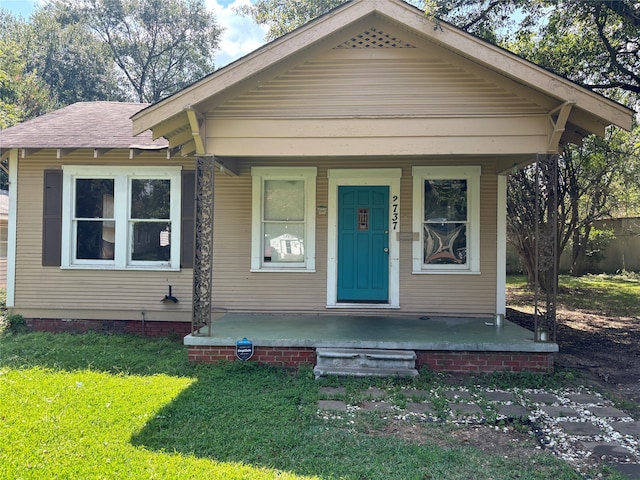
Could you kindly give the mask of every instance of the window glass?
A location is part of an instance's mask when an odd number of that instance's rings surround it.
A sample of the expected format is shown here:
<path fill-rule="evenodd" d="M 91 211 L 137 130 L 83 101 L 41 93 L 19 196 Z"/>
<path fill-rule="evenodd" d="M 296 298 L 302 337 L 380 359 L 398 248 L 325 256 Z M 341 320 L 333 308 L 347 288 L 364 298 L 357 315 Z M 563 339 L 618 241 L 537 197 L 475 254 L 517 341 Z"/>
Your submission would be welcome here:
<path fill-rule="evenodd" d="M 467 180 L 463 179 L 461 180 L 425 180 L 424 184 L 425 188 L 425 221 L 467 221 Z"/>
<path fill-rule="evenodd" d="M 295 220 L 300 221 L 304 220 L 305 203 L 304 198 L 304 181 L 298 180 L 293 181 L 285 180 L 266 180 L 264 187 L 264 220 L 269 221 L 284 221 Z"/>
<path fill-rule="evenodd" d="M 300 262 L 304 262 L 304 223 L 266 223 L 264 229 L 264 262 L 277 262 L 281 263 Z"/>
<path fill-rule="evenodd" d="M 423 262 L 427 265 L 467 264 L 467 180 L 424 180 L 424 203 Z"/>
<path fill-rule="evenodd" d="M 170 180 L 133 179 L 131 183 L 131 219 L 170 219 Z"/>
<path fill-rule="evenodd" d="M 131 259 L 135 261 L 166 261 L 170 260 L 170 246 L 171 240 L 170 227 L 170 223 L 166 222 L 132 222 L 133 236 L 133 241 Z"/>
<path fill-rule="evenodd" d="M 115 229 L 114 214 L 114 179 L 76 179 L 75 211 L 77 220 L 76 229 L 76 258 L 83 260 L 114 260 Z"/>

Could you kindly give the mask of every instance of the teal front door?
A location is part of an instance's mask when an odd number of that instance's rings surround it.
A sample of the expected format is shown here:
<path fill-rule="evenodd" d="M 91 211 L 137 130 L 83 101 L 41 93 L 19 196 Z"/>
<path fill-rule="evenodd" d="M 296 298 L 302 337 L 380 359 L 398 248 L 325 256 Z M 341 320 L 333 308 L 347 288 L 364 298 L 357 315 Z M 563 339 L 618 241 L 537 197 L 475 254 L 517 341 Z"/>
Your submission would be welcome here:
<path fill-rule="evenodd" d="M 388 247 L 389 188 L 385 186 L 340 186 L 338 192 L 338 227 L 337 298 L 338 302 L 388 303 L 389 260 Z"/>

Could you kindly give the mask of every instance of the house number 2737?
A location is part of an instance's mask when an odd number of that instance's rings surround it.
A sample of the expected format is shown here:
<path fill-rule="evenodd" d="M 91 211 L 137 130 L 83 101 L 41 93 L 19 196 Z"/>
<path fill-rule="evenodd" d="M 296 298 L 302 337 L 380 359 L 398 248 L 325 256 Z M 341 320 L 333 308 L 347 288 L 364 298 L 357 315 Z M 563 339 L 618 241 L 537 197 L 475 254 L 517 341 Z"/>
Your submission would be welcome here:
<path fill-rule="evenodd" d="M 392 219 L 393 231 L 397 231 L 398 229 L 399 217 L 399 209 L 398 196 L 394 194 L 393 198 L 392 209 Z"/>

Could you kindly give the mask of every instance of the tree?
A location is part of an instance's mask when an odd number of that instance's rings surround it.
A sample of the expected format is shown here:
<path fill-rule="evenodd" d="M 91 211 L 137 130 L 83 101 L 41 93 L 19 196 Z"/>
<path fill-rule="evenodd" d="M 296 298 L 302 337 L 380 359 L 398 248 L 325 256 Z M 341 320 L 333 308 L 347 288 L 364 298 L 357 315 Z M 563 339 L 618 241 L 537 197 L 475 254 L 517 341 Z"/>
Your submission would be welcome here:
<path fill-rule="evenodd" d="M 52 95 L 59 105 L 67 105 L 81 101 L 111 100 L 121 100 L 125 99 L 109 50 L 93 33 L 82 17 L 56 3 L 46 5 L 35 12 L 28 23 L 16 35 L 20 42 L 28 70 L 35 73 L 48 85 Z"/>
<path fill-rule="evenodd" d="M 272 40 L 281 36 L 303 25 L 312 19 L 325 13 L 343 3 L 346 0 L 258 0 L 250 5 L 243 5 L 236 10 L 242 14 L 250 17 L 259 25 L 265 25 L 269 27 L 266 37 L 267 40 Z"/>
<path fill-rule="evenodd" d="M 46 84 L 33 72 L 28 72 L 18 44 L 13 41 L 2 38 L 0 42 L 0 130 L 21 122 L 26 119 L 34 117 L 44 113 L 55 106 Z"/>
<path fill-rule="evenodd" d="M 155 102 L 212 72 L 214 68 L 213 58 L 221 31 L 216 23 L 214 15 L 205 8 L 204 0 L 57 0 L 70 14 L 81 15 L 110 51 L 111 55 L 130 87 L 133 95 L 139 102 Z"/>
<path fill-rule="evenodd" d="M 491 42 L 504 46 L 525 58 L 591 89 L 601 92 L 640 111 L 640 4 L 630 0 L 478 0 L 427 0 L 423 2 L 410 2 L 425 9 L 437 29 L 441 19 Z M 510 177 L 508 198 L 509 236 L 520 256 L 532 283 L 535 271 L 535 225 L 542 220 L 542 228 L 550 228 L 549 193 L 556 192 L 558 197 L 558 254 L 570 244 L 572 249 L 572 273 L 581 273 L 594 222 L 621 209 L 621 193 L 627 196 L 624 202 L 626 210 L 640 208 L 637 178 L 640 171 L 640 155 L 637 134 L 631 135 L 612 129 L 605 140 L 588 137 L 582 146 L 566 145 L 559 160 L 558 185 L 541 185 L 539 209 L 535 209 L 536 184 L 541 181 L 534 173 L 535 167 L 522 170 Z M 258 23 L 270 26 L 269 38 L 277 37 L 342 3 L 338 1 L 316 1 L 258 0 L 255 4 L 242 10 Z"/>

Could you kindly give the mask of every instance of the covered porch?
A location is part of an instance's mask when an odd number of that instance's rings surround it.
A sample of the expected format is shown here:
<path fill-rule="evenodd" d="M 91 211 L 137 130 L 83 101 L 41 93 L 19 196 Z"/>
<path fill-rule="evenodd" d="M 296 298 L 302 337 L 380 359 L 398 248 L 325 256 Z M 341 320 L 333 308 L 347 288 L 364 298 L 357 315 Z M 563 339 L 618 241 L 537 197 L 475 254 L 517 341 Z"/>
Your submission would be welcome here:
<path fill-rule="evenodd" d="M 254 344 L 252 361 L 294 367 L 303 364 L 316 365 L 316 348 L 346 348 L 400 350 L 410 350 L 416 352 L 416 369 L 426 367 L 432 370 L 466 372 L 519 371 L 549 372 L 553 367 L 553 356 L 559 349 L 556 343 L 536 342 L 532 332 L 506 320 L 498 327 L 492 318 L 391 316 L 365 315 L 306 315 L 246 314 L 227 314 L 212 322 L 210 332 L 206 326 L 185 338 L 184 342 L 188 347 L 190 361 L 212 363 L 222 360 L 231 361 L 236 360 L 236 342 L 246 338 Z"/>

